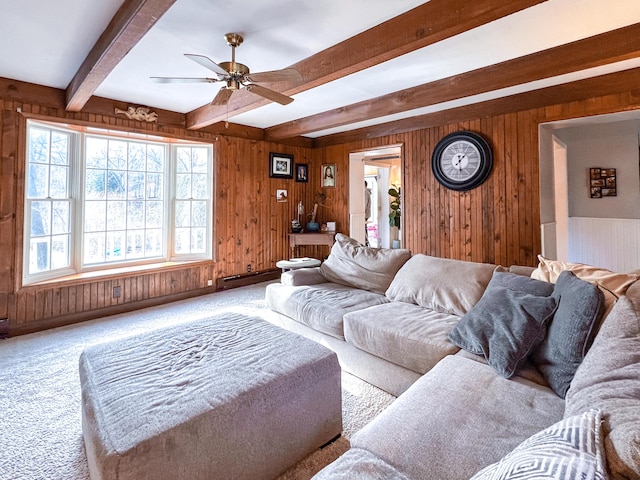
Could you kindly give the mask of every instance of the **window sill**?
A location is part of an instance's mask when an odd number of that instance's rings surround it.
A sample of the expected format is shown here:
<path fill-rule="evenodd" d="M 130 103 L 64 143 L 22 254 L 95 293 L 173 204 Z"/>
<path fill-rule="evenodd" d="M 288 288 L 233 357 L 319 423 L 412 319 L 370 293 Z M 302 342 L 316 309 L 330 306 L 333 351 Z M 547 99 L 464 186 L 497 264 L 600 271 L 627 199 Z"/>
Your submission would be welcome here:
<path fill-rule="evenodd" d="M 26 284 L 22 288 L 29 288 L 63 283 L 68 285 L 88 283 L 97 280 L 107 280 L 112 277 L 119 278 L 123 278 L 152 273 L 156 271 L 163 271 L 177 270 L 188 266 L 192 266 L 212 264 L 214 260 L 190 260 L 186 261 L 171 261 L 159 263 L 114 268 L 81 273 L 63 276 L 52 279 Z"/>

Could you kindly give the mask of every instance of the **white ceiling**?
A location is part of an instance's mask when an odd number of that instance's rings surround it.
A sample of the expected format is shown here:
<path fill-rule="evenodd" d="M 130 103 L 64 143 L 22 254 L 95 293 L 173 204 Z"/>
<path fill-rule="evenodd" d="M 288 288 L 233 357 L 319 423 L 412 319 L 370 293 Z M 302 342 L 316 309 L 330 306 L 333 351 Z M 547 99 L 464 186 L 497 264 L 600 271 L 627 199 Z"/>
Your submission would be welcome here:
<path fill-rule="evenodd" d="M 208 70 L 183 56 L 185 52 L 205 55 L 217 62 L 230 60 L 231 51 L 222 36 L 228 32 L 239 32 L 246 39 L 236 52 L 236 60 L 249 66 L 253 72 L 284 68 L 424 3 L 416 0 L 178 0 L 95 91 L 95 95 L 134 104 L 186 113 L 210 102 L 221 84 L 155 84 L 150 76 L 212 76 Z M 264 128 L 472 70 L 640 22 L 640 0 L 551 0 L 541 4 L 367 69 L 295 95 L 295 101 L 287 106 L 271 104 L 237 115 L 230 120 L 236 123 Z M 119 0 L 0 0 L 0 77 L 65 89 L 102 32 L 123 2 Z M 315 137 L 490 99 L 583 78 L 640 66 L 639 58 L 544 80 L 317 132 L 307 135 Z"/>

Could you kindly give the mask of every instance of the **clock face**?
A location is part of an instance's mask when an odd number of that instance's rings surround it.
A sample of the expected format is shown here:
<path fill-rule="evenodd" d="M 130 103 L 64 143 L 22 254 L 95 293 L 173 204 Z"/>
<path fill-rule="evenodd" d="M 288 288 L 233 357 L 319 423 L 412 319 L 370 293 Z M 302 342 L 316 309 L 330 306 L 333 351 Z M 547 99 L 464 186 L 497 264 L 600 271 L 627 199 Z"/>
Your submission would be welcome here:
<path fill-rule="evenodd" d="M 459 140 L 448 145 L 440 157 L 440 166 L 443 174 L 454 182 L 463 182 L 473 177 L 477 172 L 480 167 L 481 161 L 481 156 L 480 152 L 476 146 L 470 142 L 465 140 Z"/>
<path fill-rule="evenodd" d="M 432 169 L 437 180 L 446 187 L 455 190 L 469 190 L 478 186 L 485 181 L 492 169 L 492 155 L 490 147 L 484 138 L 472 132 L 461 131 L 448 135 L 438 142 L 432 156 Z"/>

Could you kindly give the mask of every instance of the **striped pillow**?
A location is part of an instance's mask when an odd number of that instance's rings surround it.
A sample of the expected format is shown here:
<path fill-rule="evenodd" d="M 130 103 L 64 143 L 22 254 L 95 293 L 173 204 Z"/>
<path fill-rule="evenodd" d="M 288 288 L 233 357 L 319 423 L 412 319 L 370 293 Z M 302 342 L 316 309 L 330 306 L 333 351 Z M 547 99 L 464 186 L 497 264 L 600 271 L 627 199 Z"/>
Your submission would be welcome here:
<path fill-rule="evenodd" d="M 481 470 L 470 480 L 543 479 L 582 480 L 606 480 L 605 462 L 601 434 L 602 415 L 600 410 L 590 410 L 579 415 L 567 418 L 530 437 L 499 461 Z"/>

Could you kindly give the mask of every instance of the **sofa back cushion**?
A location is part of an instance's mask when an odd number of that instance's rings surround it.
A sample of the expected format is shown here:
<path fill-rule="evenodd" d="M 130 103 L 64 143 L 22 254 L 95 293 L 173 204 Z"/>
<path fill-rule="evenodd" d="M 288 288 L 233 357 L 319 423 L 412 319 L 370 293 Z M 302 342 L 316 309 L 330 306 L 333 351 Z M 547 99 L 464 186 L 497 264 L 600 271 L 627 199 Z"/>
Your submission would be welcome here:
<path fill-rule="evenodd" d="M 620 299 L 604 322 L 584 360 L 577 370 L 566 396 L 565 417 L 573 416 L 592 408 L 601 409 L 604 414 L 605 448 L 610 477 L 614 479 L 640 478 L 640 405 L 640 284 L 637 282 L 628 289 L 626 296 Z"/>
<path fill-rule="evenodd" d="M 406 249 L 386 249 L 366 247 L 355 240 L 343 234 L 338 233 L 335 238 L 335 242 L 327 259 L 320 267 L 320 273 L 329 281 L 377 293 L 384 294 L 397 272 L 410 257 L 412 253 Z"/>
<path fill-rule="evenodd" d="M 605 306 L 603 316 L 606 317 L 613 307 L 618 298 L 624 295 L 628 287 L 639 279 L 640 275 L 629 273 L 618 273 L 605 269 L 585 264 L 546 259 L 543 255 L 538 255 L 539 263 L 538 267 L 532 272 L 531 277 L 535 279 L 556 283 L 561 273 L 566 270 L 570 271 L 579 278 L 595 285 L 603 292 L 605 300 Z"/>
<path fill-rule="evenodd" d="M 416 304 L 439 312 L 462 316 L 468 312 L 480 299 L 492 277 L 497 265 L 449 259 L 429 256 L 422 254 L 414 254 L 399 270 L 386 292 L 386 296 L 392 301 L 399 301 Z"/>

